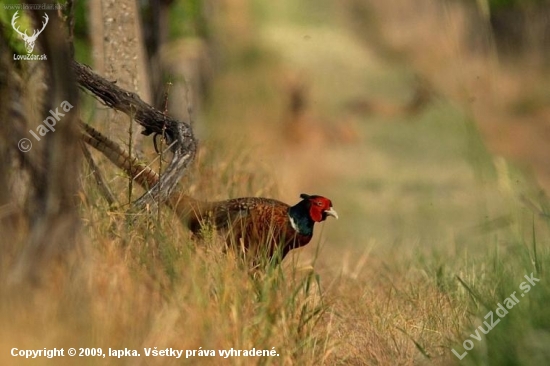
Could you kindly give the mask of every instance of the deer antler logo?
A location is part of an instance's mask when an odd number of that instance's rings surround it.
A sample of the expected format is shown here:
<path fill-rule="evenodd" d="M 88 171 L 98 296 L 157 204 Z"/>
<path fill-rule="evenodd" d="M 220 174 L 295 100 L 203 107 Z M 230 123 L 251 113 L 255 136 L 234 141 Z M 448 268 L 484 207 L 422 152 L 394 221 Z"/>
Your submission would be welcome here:
<path fill-rule="evenodd" d="M 21 36 L 24 41 L 27 52 L 30 53 L 33 51 L 37 37 L 40 35 L 45 28 L 48 22 L 49 18 L 47 14 L 44 14 L 43 18 L 46 20 L 43 23 L 42 29 L 40 31 L 34 30 L 33 34 L 29 37 L 26 33 L 26 29 L 24 33 L 20 31 L 18 26 L 16 26 L 15 22 L 18 17 L 18 11 L 16 11 L 12 18 L 11 24 L 14 30 Z"/>

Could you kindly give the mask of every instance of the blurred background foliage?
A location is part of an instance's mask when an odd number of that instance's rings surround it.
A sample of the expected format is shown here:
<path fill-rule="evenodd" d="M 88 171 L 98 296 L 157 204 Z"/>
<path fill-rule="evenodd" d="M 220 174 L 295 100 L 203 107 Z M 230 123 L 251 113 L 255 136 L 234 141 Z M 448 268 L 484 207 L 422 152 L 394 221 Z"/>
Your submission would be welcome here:
<path fill-rule="evenodd" d="M 188 0 L 138 1 L 156 107 L 165 110 L 164 95 L 169 81 L 168 112 L 183 120 L 191 120 L 202 145 L 195 165 L 182 183 L 183 189 L 198 198 L 213 200 L 246 195 L 272 196 L 292 204 L 301 192 L 327 195 L 332 200 L 341 220 L 321 225 L 312 244 L 296 253 L 293 264 L 314 265 L 323 292 L 322 312 L 314 305 L 315 332 L 284 336 L 301 322 L 279 323 L 272 319 L 295 319 L 299 298 L 282 291 L 267 292 L 274 302 L 252 302 L 243 275 L 220 256 L 211 258 L 188 248 L 176 220 L 165 232 L 133 231 L 112 234 L 94 189 L 85 183 L 88 206 L 83 211 L 90 223 L 89 234 L 109 261 L 123 279 L 127 263 L 119 262 L 109 240 L 135 244 L 123 254 L 140 258 L 134 269 L 145 267 L 153 286 L 163 288 L 166 273 L 178 299 L 176 314 L 186 307 L 202 315 L 189 324 L 160 317 L 176 335 L 200 329 L 199 345 L 212 335 L 213 343 L 227 345 L 226 334 L 237 334 L 238 341 L 250 345 L 261 332 L 263 345 L 275 340 L 290 350 L 281 363 L 300 364 L 313 354 L 311 364 L 459 364 L 450 349 L 459 349 L 487 313 L 517 288 L 526 273 L 542 279 L 494 330 L 480 341 L 461 364 L 549 364 L 548 343 L 550 336 L 549 285 L 546 272 L 550 263 L 548 142 L 550 138 L 550 28 L 548 0 L 278 0 Z M 92 63 L 91 33 L 86 2 L 76 2 L 75 48 L 77 61 Z M 10 15 L 0 11 L 0 20 L 13 48 L 22 46 L 10 32 Z M 141 341 L 135 328 L 112 320 L 138 345 Z M 235 303 L 224 287 L 238 292 Z M 113 182 L 121 177 L 107 168 Z M 217 318 L 215 327 L 206 319 Z"/>

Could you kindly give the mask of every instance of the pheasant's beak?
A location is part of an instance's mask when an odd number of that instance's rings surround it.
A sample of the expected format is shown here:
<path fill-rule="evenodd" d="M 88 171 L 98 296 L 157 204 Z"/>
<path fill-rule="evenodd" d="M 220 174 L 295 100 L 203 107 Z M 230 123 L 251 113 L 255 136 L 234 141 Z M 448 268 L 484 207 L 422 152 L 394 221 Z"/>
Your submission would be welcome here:
<path fill-rule="evenodd" d="M 324 212 L 327 216 L 331 216 L 337 219 L 338 219 L 338 215 L 336 211 L 335 211 L 331 206 L 329 210 L 325 210 Z"/>

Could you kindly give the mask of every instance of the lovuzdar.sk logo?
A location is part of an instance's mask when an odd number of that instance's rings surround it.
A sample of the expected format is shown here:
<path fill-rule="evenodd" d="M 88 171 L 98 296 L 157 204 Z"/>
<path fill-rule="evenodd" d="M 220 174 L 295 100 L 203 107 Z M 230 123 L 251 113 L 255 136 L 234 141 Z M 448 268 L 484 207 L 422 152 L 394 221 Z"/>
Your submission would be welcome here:
<path fill-rule="evenodd" d="M 16 11 L 12 18 L 11 24 L 14 30 L 18 33 L 25 43 L 25 47 L 27 51 L 28 55 L 22 55 L 14 54 L 14 60 L 47 60 L 47 56 L 45 54 L 41 55 L 36 55 L 32 54 L 36 41 L 38 37 L 43 31 L 48 23 L 49 19 L 48 15 L 44 12 L 42 27 L 39 31 L 35 29 L 30 37 L 27 33 L 26 29 L 23 33 L 19 29 L 20 27 L 16 25 L 16 21 L 18 18 L 18 11 Z"/>

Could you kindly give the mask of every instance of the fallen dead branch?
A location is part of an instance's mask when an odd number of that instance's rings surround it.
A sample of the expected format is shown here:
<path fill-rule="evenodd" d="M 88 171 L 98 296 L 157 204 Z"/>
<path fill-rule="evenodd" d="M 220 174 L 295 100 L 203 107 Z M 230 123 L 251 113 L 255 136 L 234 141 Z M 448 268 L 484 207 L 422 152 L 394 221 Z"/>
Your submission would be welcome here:
<path fill-rule="evenodd" d="M 154 207 L 168 199 L 190 163 L 195 158 L 197 143 L 191 127 L 188 123 L 176 120 L 164 114 L 146 103 L 136 94 L 123 89 L 93 72 L 90 68 L 77 62 L 73 62 L 73 69 L 79 84 L 107 106 L 124 113 L 131 117 L 145 129 L 141 133 L 147 136 L 152 134 L 163 136 L 173 153 L 172 159 L 156 184 L 148 189 L 146 193 L 134 202 L 134 209 L 142 209 L 147 205 Z"/>

